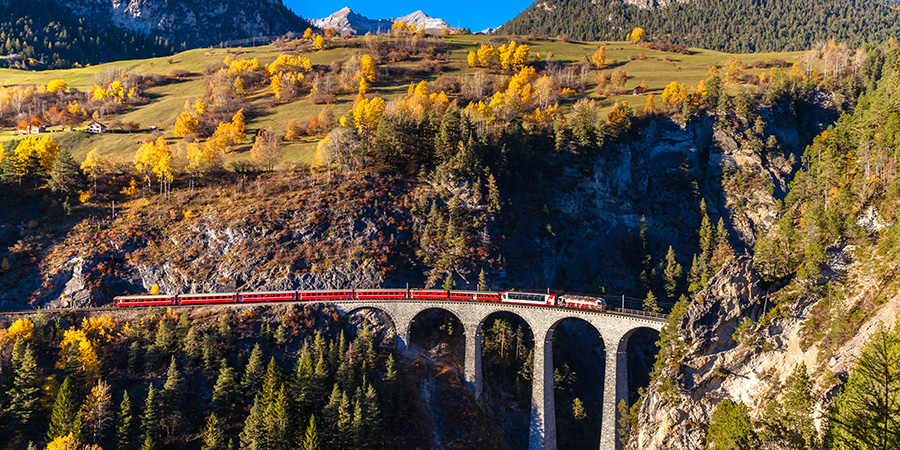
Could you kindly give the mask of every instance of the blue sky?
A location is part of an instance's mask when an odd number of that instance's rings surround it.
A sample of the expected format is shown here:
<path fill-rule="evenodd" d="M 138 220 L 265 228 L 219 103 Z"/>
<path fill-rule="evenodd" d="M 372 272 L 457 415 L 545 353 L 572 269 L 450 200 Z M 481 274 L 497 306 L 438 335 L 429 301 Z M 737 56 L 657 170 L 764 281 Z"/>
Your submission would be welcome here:
<path fill-rule="evenodd" d="M 432 17 L 436 17 L 446 20 L 452 27 L 468 27 L 474 32 L 490 27 L 497 27 L 516 16 L 520 12 L 532 4 L 534 0 L 474 0 L 424 1 L 401 0 L 397 1 L 381 1 L 323 0 L 319 1 L 299 0 L 283 0 L 285 5 L 303 18 L 323 18 L 347 5 L 355 12 L 374 19 L 399 17 L 420 10 Z"/>

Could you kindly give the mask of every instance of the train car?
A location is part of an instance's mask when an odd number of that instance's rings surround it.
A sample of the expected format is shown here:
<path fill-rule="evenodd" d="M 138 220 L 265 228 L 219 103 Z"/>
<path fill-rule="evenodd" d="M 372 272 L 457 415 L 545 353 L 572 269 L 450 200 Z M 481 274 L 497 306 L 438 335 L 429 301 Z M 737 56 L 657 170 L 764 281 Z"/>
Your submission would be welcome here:
<path fill-rule="evenodd" d="M 411 299 L 434 299 L 445 300 L 451 298 L 449 292 L 445 290 L 425 289 L 414 289 L 410 291 L 409 295 Z"/>
<path fill-rule="evenodd" d="M 117 306 L 167 306 L 176 304 L 176 295 L 144 295 L 140 296 L 122 296 L 114 297 L 114 304 Z"/>
<path fill-rule="evenodd" d="M 499 302 L 501 299 L 501 294 L 497 292 L 481 291 L 450 291 L 449 296 L 450 300 L 459 300 L 482 301 Z"/>
<path fill-rule="evenodd" d="M 270 302 L 293 301 L 297 301 L 297 291 L 272 291 L 270 292 L 243 292 L 238 294 L 238 302 Z"/>
<path fill-rule="evenodd" d="M 559 306 L 580 309 L 605 310 L 607 307 L 605 300 L 599 298 L 595 298 L 574 296 L 564 296 L 559 297 Z"/>
<path fill-rule="evenodd" d="M 236 293 L 199 293 L 195 294 L 178 294 L 178 304 L 184 305 L 199 304 L 210 304 L 233 303 L 237 302 L 238 294 Z"/>
<path fill-rule="evenodd" d="M 330 300 L 344 300 L 353 299 L 353 290 L 322 290 L 320 291 L 298 291 L 299 297 L 301 301 Z"/>
<path fill-rule="evenodd" d="M 355 299 L 404 299 L 408 298 L 408 289 L 368 289 L 366 290 L 355 290 Z"/>
<path fill-rule="evenodd" d="M 508 292 L 501 292 L 501 302 L 515 304 L 541 306 L 555 306 L 556 300 L 556 294 L 550 294 L 530 293 L 522 292 Z"/>

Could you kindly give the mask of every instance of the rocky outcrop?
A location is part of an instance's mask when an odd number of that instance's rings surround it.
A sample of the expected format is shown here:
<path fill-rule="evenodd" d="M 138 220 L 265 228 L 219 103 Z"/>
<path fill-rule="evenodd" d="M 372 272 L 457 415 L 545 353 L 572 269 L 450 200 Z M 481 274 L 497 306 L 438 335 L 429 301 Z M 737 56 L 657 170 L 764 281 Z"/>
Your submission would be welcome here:
<path fill-rule="evenodd" d="M 846 378 L 859 356 L 868 336 L 882 324 L 893 327 L 900 307 L 900 295 L 894 294 L 839 348 L 827 352 L 806 341 L 807 319 L 822 296 L 808 293 L 793 282 L 776 295 L 766 295 L 771 286 L 763 286 L 747 256 L 728 262 L 689 307 L 678 327 L 676 338 L 669 345 L 678 350 L 648 389 L 640 410 L 638 430 L 630 448 L 645 450 L 691 450 L 705 447 L 706 429 L 716 405 L 726 398 L 748 405 L 753 418 L 760 418 L 767 401 L 779 399 L 778 384 L 786 380 L 798 364 L 805 364 L 813 382 L 813 397 L 818 400 L 817 410 L 824 411 L 839 381 Z M 832 248 L 823 275 L 831 280 L 851 277 L 853 289 L 846 293 L 845 307 L 850 308 L 865 300 L 871 282 L 852 261 L 853 247 Z M 751 339 L 738 343 L 734 336 L 737 325 L 747 319 L 757 322 Z M 775 306 L 777 297 L 782 309 L 761 321 L 764 314 Z M 673 384 L 666 386 L 665 380 L 674 380 Z M 794 299 L 786 304 L 784 298 Z"/>
<path fill-rule="evenodd" d="M 256 37 L 269 37 L 278 36 L 291 32 L 301 32 L 309 25 L 283 5 L 282 0 L 248 0 L 239 2 L 230 0 L 57 0 L 63 5 L 69 8 L 74 15 L 83 17 L 90 22 L 106 27 L 112 26 L 152 36 L 158 36 L 171 42 L 186 43 L 188 47 L 213 45 L 221 42 Z"/>

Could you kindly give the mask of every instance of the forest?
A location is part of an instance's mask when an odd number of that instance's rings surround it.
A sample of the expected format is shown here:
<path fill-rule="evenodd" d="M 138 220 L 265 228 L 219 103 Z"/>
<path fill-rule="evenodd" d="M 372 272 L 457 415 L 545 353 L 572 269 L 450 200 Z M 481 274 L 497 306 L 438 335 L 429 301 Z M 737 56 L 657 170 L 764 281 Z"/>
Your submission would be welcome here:
<path fill-rule="evenodd" d="M 502 33 L 565 37 L 578 40 L 623 40 L 634 27 L 642 27 L 652 41 L 737 53 L 805 50 L 833 38 L 857 48 L 865 43 L 878 43 L 898 35 L 900 28 L 900 11 L 889 2 L 877 0 L 803 0 L 786 2 L 777 0 L 723 2 L 715 0 L 694 0 L 687 2 L 667 2 L 666 6 L 643 8 L 618 0 L 555 0 L 548 2 L 537 2 L 501 27 Z"/>
<path fill-rule="evenodd" d="M 6 55 L 0 61 L 0 67 L 13 67 L 30 70 L 77 67 L 113 61 L 169 55 L 185 48 L 183 44 L 171 43 L 159 38 L 112 28 L 100 28 L 83 18 L 73 17 L 65 7 L 52 0 L 37 0 L 28 2 L 0 1 L 0 54 Z"/>

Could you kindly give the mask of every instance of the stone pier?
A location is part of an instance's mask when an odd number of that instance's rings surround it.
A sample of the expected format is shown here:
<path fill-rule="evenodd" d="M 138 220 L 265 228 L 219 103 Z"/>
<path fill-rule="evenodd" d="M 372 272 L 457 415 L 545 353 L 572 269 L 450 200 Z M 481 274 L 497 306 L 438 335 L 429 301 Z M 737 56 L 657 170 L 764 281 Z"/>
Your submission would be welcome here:
<path fill-rule="evenodd" d="M 628 339 L 637 329 L 646 328 L 660 331 L 664 323 L 662 319 L 613 313 L 480 302 L 385 300 L 349 300 L 330 302 L 347 314 L 360 309 L 377 309 L 386 315 L 397 333 L 397 348 L 404 352 L 408 349 L 411 325 L 416 316 L 428 309 L 442 309 L 456 316 L 463 325 L 466 343 L 465 348 L 464 379 L 477 400 L 481 397 L 483 385 L 481 331 L 485 320 L 495 312 L 508 312 L 521 317 L 530 327 L 535 339 L 532 391 L 531 423 L 529 429 L 529 450 L 556 450 L 556 427 L 553 370 L 552 340 L 554 327 L 562 320 L 574 318 L 588 322 L 598 330 L 606 348 L 606 362 L 599 450 L 618 450 L 622 448 L 617 435 L 618 403 L 627 397 L 628 385 L 626 354 Z"/>

